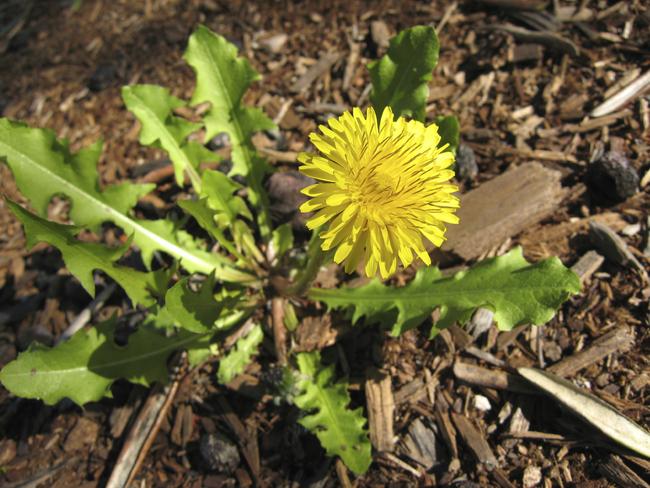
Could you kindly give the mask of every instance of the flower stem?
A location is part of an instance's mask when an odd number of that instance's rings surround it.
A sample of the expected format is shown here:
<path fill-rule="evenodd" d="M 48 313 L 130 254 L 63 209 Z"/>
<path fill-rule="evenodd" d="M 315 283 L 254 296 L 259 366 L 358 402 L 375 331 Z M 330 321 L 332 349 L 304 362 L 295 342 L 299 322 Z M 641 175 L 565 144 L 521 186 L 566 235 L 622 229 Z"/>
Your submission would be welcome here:
<path fill-rule="evenodd" d="M 298 276 L 294 284 L 287 290 L 287 294 L 290 295 L 301 296 L 306 292 L 316 277 L 321 267 L 325 260 L 325 255 L 320 246 L 321 242 L 317 231 L 315 231 L 313 236 L 309 243 L 308 252 L 307 251 L 308 258 L 307 265 Z"/>

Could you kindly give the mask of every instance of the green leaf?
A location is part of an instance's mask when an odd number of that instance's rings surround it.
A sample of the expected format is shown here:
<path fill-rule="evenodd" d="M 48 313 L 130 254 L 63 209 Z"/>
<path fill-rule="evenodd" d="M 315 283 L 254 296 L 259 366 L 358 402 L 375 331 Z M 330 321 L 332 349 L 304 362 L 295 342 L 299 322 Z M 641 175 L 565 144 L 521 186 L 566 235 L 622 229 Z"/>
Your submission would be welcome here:
<path fill-rule="evenodd" d="M 104 272 L 117 282 L 125 291 L 131 300 L 136 304 L 149 305 L 154 301 L 149 289 L 157 289 L 154 274 L 141 272 L 134 269 L 114 264 L 123 254 L 129 245 L 116 248 L 109 248 L 101 244 L 82 242 L 75 238 L 80 229 L 73 226 L 64 225 L 43 219 L 29 212 L 13 201 L 7 200 L 8 206 L 24 226 L 28 248 L 32 247 L 39 242 L 46 242 L 59 249 L 67 267 L 90 295 L 94 296 L 95 290 L 93 275 L 93 270 L 100 270 Z"/>
<path fill-rule="evenodd" d="M 250 221 L 253 218 L 246 204 L 242 198 L 233 194 L 243 187 L 221 172 L 209 170 L 203 174 L 203 194 L 207 199 L 208 204 L 216 213 L 215 219 L 218 225 L 222 228 L 232 226 L 239 216 L 247 217 Z"/>
<path fill-rule="evenodd" d="M 259 207 L 260 213 L 258 219 L 262 236 L 266 238 L 270 233 L 270 221 L 268 211 L 268 199 L 262 187 L 262 178 L 270 169 L 265 160 L 257 154 L 251 140 L 253 132 L 275 128 L 274 123 L 257 108 L 245 107 L 241 105 L 243 95 L 253 81 L 259 80 L 259 76 L 245 59 L 237 57 L 237 48 L 222 37 L 212 32 L 204 26 L 199 26 L 191 36 L 184 57 L 196 73 L 197 81 L 192 100 L 193 105 L 209 101 L 212 107 L 205 115 L 206 137 L 210 139 L 220 133 L 226 133 L 231 141 L 233 167 L 230 175 L 241 175 L 246 177 L 250 189 L 249 196 L 253 204 Z"/>
<path fill-rule="evenodd" d="M 436 118 L 435 122 L 438 126 L 438 130 L 441 140 L 438 146 L 442 146 L 445 144 L 449 144 L 449 150 L 456 154 L 460 139 L 460 126 L 457 117 L 453 116 L 441 116 Z"/>
<path fill-rule="evenodd" d="M 427 84 L 432 78 L 431 74 L 437 63 L 439 51 L 439 42 L 435 30 L 428 26 L 416 26 L 402 31 L 390 41 L 388 52 L 379 60 L 368 64 L 373 89 L 370 98 L 378 117 L 380 117 L 385 107 L 390 105 L 396 117 L 407 116 L 423 122 L 425 117 L 426 103 L 429 91 Z"/>
<path fill-rule="evenodd" d="M 371 446 L 364 426 L 366 422 L 361 409 L 348 410 L 350 400 L 346 384 L 342 382 L 334 383 L 334 366 L 322 367 L 319 352 L 297 354 L 297 363 L 302 377 L 297 385 L 302 393 L 294 399 L 295 404 L 306 413 L 299 423 L 316 435 L 329 456 L 338 455 L 355 474 L 360 475 L 366 472 L 372 462 L 371 453 Z"/>
<path fill-rule="evenodd" d="M 195 218 L 198 224 L 205 230 L 228 251 L 239 259 L 243 260 L 244 258 L 239 252 L 228 238 L 224 234 L 221 228 L 216 225 L 217 213 L 209 207 L 207 197 L 200 200 L 182 200 L 177 202 L 178 206 L 182 208 L 185 212 Z"/>
<path fill-rule="evenodd" d="M 196 333 L 204 333 L 227 329 L 250 314 L 254 302 L 246 303 L 247 296 L 243 292 L 223 289 L 215 296 L 214 290 L 215 284 L 214 275 L 210 275 L 202 284 L 198 292 L 192 291 L 189 287 L 189 278 L 183 278 L 167 291 L 165 298 L 165 306 L 158 311 L 161 322 L 167 322 L 167 327 L 174 326 Z"/>
<path fill-rule="evenodd" d="M 24 398 L 42 399 L 49 406 L 67 397 L 80 406 L 91 401 L 96 401 L 109 394 L 112 383 L 119 378 L 147 386 L 154 382 L 167 383 L 168 375 L 167 361 L 171 353 L 178 349 L 205 349 L 209 345 L 208 337 L 184 332 L 179 333 L 171 337 L 166 337 L 143 325 L 129 337 L 128 344 L 122 347 L 115 344 L 113 333 L 116 321 L 112 319 L 102 324 L 76 333 L 70 340 L 50 349 L 39 344 L 32 345 L 29 350 L 20 354 L 17 359 L 6 365 L 0 373 L 0 381 L 11 393 Z"/>
<path fill-rule="evenodd" d="M 312 289 L 309 294 L 310 298 L 324 302 L 332 308 L 353 308 L 353 322 L 364 316 L 370 321 L 393 327 L 392 334 L 397 335 L 420 324 L 436 307 L 440 307 L 440 319 L 435 325 L 431 335 L 455 322 L 466 323 L 477 308 L 488 308 L 494 312 L 494 318 L 501 330 L 509 330 L 520 323 L 543 324 L 552 318 L 558 307 L 572 295 L 580 291 L 580 282 L 578 277 L 555 257 L 533 264 L 528 263 L 523 256 L 521 247 L 517 247 L 504 256 L 485 260 L 468 270 L 459 272 L 452 277 L 444 278 L 436 267 L 421 268 L 409 284 L 400 288 L 385 286 L 376 280 L 365 286 L 357 288 L 329 289 Z"/>
<path fill-rule="evenodd" d="M 202 285 L 198 292 L 194 292 L 188 287 L 189 279 L 185 278 L 181 280 L 169 289 L 165 297 L 165 308 L 169 315 L 174 318 L 178 327 L 182 328 L 195 333 L 207 333 L 214 329 L 215 323 L 221 312 L 221 305 L 214 300 L 214 276 L 210 275 Z"/>
<path fill-rule="evenodd" d="M 252 357 L 258 353 L 258 346 L 262 343 L 264 336 L 261 325 L 255 325 L 246 335 L 238 340 L 235 345 L 224 358 L 220 361 L 217 375 L 218 381 L 222 384 L 227 384 L 244 371 L 245 367 L 250 363 Z"/>
<path fill-rule="evenodd" d="M 165 220 L 142 220 L 131 217 L 129 213 L 139 198 L 153 189 L 155 185 L 142 185 L 126 183 L 110 186 L 100 192 L 96 166 L 101 152 L 101 143 L 97 143 L 74 154 L 70 154 L 67 143 L 57 140 L 53 132 L 49 130 L 32 128 L 0 118 L 0 157 L 6 160 L 13 173 L 18 187 L 40 216 L 46 217 L 48 205 L 54 195 L 65 195 L 71 202 L 70 217 L 76 225 L 98 230 L 103 222 L 113 222 L 133 238 L 133 243 L 140 248 L 145 265 L 149 265 L 155 251 L 162 251 L 181 261 L 187 271 L 209 273 L 216 269 L 220 280 L 237 282 L 250 281 L 255 277 L 233 268 L 231 261 L 220 255 L 206 252 L 186 233 L 177 230 L 172 222 Z"/>
<path fill-rule="evenodd" d="M 188 147 L 186 143 L 187 136 L 201 128 L 201 124 L 195 124 L 172 114 L 174 109 L 185 106 L 183 101 L 171 95 L 168 89 L 154 85 L 136 85 L 122 87 L 122 98 L 127 108 L 137 117 L 141 124 L 140 143 L 144 145 L 160 145 L 169 155 L 174 167 L 176 181 L 179 186 L 183 185 L 184 171 L 187 173 L 196 191 L 200 193 L 201 183 L 198 171 L 200 162 L 198 158 L 205 155 L 196 143 Z M 213 154 L 210 160 L 217 159 Z"/>
<path fill-rule="evenodd" d="M 250 227 L 241 217 L 252 220 L 252 216 L 246 204 L 242 198 L 233 194 L 242 187 L 223 173 L 216 171 L 206 171 L 203 176 L 203 193 L 207 198 L 207 205 L 214 210 L 214 220 L 221 229 L 228 229 L 233 237 L 238 250 L 242 249 L 246 254 L 259 262 L 263 262 L 264 258 L 256 245 L 254 235 Z"/>

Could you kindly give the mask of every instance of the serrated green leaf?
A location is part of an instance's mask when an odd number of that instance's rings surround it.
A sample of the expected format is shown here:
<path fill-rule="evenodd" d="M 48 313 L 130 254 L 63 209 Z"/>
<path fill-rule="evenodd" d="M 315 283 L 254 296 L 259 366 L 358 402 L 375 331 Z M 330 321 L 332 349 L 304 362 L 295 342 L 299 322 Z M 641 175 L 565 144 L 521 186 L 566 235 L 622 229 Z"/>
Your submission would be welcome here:
<path fill-rule="evenodd" d="M 128 245 L 117 248 L 109 248 L 101 244 L 82 242 L 75 238 L 80 229 L 76 227 L 60 224 L 43 219 L 29 212 L 13 201 L 7 200 L 8 206 L 24 226 L 28 247 L 32 247 L 39 242 L 45 242 L 58 248 L 68 269 L 80 282 L 84 288 L 90 295 L 94 296 L 95 290 L 93 271 L 100 270 L 106 273 L 120 285 L 134 303 L 146 306 L 154 302 L 149 290 L 157 287 L 153 273 L 144 273 L 131 268 L 118 265 L 114 263 L 123 255 Z"/>
<path fill-rule="evenodd" d="M 428 26 L 416 26 L 402 31 L 390 41 L 388 52 L 379 60 L 368 64 L 372 84 L 371 101 L 379 118 L 385 107 L 390 105 L 396 117 L 401 116 L 407 116 L 423 122 L 425 117 L 427 99 L 429 91 L 427 84 L 432 78 L 431 74 L 438 61 L 439 43 L 435 30 Z"/>
<path fill-rule="evenodd" d="M 216 222 L 222 228 L 232 225 L 240 215 L 251 220 L 253 218 L 246 204 L 242 198 L 233 194 L 243 187 L 221 172 L 208 170 L 203 175 L 203 190 L 202 194 L 207 198 L 208 204 L 216 213 Z"/>
<path fill-rule="evenodd" d="M 436 118 L 435 122 L 438 126 L 438 132 L 441 138 L 439 145 L 439 147 L 449 143 L 449 150 L 456 154 L 460 139 L 460 126 L 457 117 L 453 116 L 441 116 Z"/>
<path fill-rule="evenodd" d="M 261 325 L 255 325 L 246 335 L 238 340 L 235 345 L 220 362 L 217 374 L 218 381 L 222 384 L 228 383 L 244 371 L 245 367 L 250 363 L 252 356 L 256 355 L 258 351 L 258 347 L 262 342 L 264 337 Z"/>
<path fill-rule="evenodd" d="M 167 291 L 165 298 L 165 305 L 158 312 L 160 322 L 167 322 L 167 326 L 175 326 L 196 333 L 204 333 L 227 329 L 250 314 L 252 305 L 246 302 L 246 295 L 239 291 L 230 291 L 223 288 L 216 296 L 214 292 L 215 281 L 214 275 L 210 275 L 202 284 L 198 292 L 192 291 L 189 287 L 189 278 L 183 278 Z"/>
<path fill-rule="evenodd" d="M 138 119 L 142 126 L 139 138 L 142 145 L 159 145 L 168 153 L 174 167 L 175 178 L 178 185 L 182 187 L 186 171 L 196 191 L 200 193 L 201 183 L 198 170 L 200 162 L 197 158 L 206 154 L 200 151 L 198 143 L 187 146 L 186 141 L 187 136 L 201 128 L 200 124 L 193 123 L 172 114 L 174 109 L 185 106 L 183 101 L 171 95 L 168 89 L 155 85 L 123 86 L 121 93 L 126 106 Z M 215 160 L 214 155 L 210 160 Z"/>
<path fill-rule="evenodd" d="M 297 354 L 298 369 L 303 376 L 297 385 L 301 392 L 294 400 L 295 404 L 307 414 L 298 422 L 317 436 L 329 456 L 336 455 L 342 459 L 348 468 L 358 475 L 365 473 L 371 464 L 371 446 L 364 426 L 366 422 L 361 408 L 354 410 L 348 409 L 350 399 L 345 382 L 334 382 L 334 366 L 322 367 L 319 352 Z"/>
<path fill-rule="evenodd" d="M 228 229 L 234 240 L 238 250 L 243 250 L 246 254 L 259 262 L 264 262 L 264 257 L 257 247 L 253 232 L 246 222 L 239 217 L 243 217 L 249 220 L 253 218 L 246 204 L 242 198 L 233 194 L 242 187 L 224 174 L 217 171 L 206 171 L 203 176 L 203 193 L 207 198 L 207 205 L 215 211 L 214 220 L 221 229 Z"/>
<path fill-rule="evenodd" d="M 177 202 L 178 206 L 182 208 L 185 212 L 193 217 L 201 227 L 205 230 L 228 251 L 239 259 L 244 260 L 244 258 L 235 247 L 231 241 L 225 236 L 221 228 L 216 224 L 217 214 L 213 209 L 209 207 L 207 197 L 200 200 L 182 200 Z"/>
<path fill-rule="evenodd" d="M 259 223 L 262 236 L 267 238 L 270 233 L 270 221 L 268 211 L 268 199 L 262 187 L 262 177 L 270 169 L 265 160 L 259 156 L 252 145 L 251 138 L 254 132 L 275 128 L 274 124 L 260 109 L 241 106 L 243 95 L 253 81 L 259 80 L 259 76 L 245 59 L 237 57 L 237 48 L 222 37 L 212 32 L 204 26 L 199 26 L 191 36 L 184 57 L 196 73 L 197 81 L 192 100 L 193 105 L 209 101 L 212 107 L 204 116 L 207 138 L 209 139 L 220 133 L 226 133 L 231 141 L 233 167 L 230 175 L 241 175 L 246 177 L 249 187 L 249 196 L 253 204 L 259 207 Z"/>
<path fill-rule="evenodd" d="M 169 316 L 173 317 L 178 327 L 182 328 L 195 333 L 206 333 L 212 331 L 219 316 L 221 311 L 221 305 L 214 300 L 214 276 L 210 275 L 206 281 L 202 284 L 199 292 L 194 292 L 188 287 L 189 279 L 185 278 L 181 280 L 169 289 L 165 297 L 165 308 Z"/>
<path fill-rule="evenodd" d="M 145 265 L 149 265 L 155 251 L 162 251 L 181 261 L 188 271 L 208 274 L 216 269 L 220 280 L 237 282 L 252 281 L 254 277 L 233 267 L 231 261 L 220 255 L 206 252 L 186 233 L 177 230 L 172 222 L 165 220 L 142 220 L 131 217 L 129 213 L 139 198 L 153 189 L 155 185 L 143 185 L 126 183 L 110 186 L 100 192 L 96 167 L 101 151 L 101 143 L 97 143 L 74 154 L 70 153 L 66 143 L 57 140 L 53 132 L 45 129 L 35 129 L 0 118 L 0 157 L 6 160 L 13 173 L 18 187 L 41 217 L 46 217 L 48 205 L 54 195 L 65 195 L 71 201 L 70 216 L 74 224 L 96 230 L 105 222 L 111 222 L 123 229 L 126 234 L 132 236 L 133 244 L 140 248 Z"/>
<path fill-rule="evenodd" d="M 494 319 L 501 330 L 509 330 L 520 323 L 543 324 L 552 318 L 558 307 L 572 295 L 580 291 L 580 279 L 556 258 L 550 258 L 535 264 L 528 263 L 523 256 L 521 247 L 516 247 L 504 256 L 485 260 L 470 269 L 456 273 L 453 277 L 444 278 L 436 267 L 421 268 L 409 284 L 400 288 L 385 286 L 376 280 L 365 286 L 357 288 L 329 289 L 312 289 L 309 294 L 312 299 L 321 301 L 333 308 L 353 308 L 353 322 L 364 316 L 370 321 L 393 327 L 392 334 L 397 335 L 420 324 L 436 307 L 440 307 L 440 318 L 431 334 L 456 322 L 466 323 L 477 308 L 488 308 L 494 312 Z"/>
<path fill-rule="evenodd" d="M 29 350 L 20 354 L 18 358 L 5 366 L 0 373 L 0 382 L 13 394 L 26 398 L 42 399 L 49 406 L 67 397 L 79 405 L 98 400 L 110 393 L 109 387 L 119 378 L 147 386 L 154 382 L 166 383 L 169 375 L 167 361 L 171 353 L 178 349 L 205 349 L 209 344 L 209 337 L 183 332 L 171 337 L 166 337 L 145 326 L 141 326 L 129 337 L 128 344 L 122 347 L 115 344 L 113 334 L 115 323 L 113 319 L 95 327 L 79 331 L 69 340 L 53 348 L 48 348 L 38 344 L 31 346 Z"/>

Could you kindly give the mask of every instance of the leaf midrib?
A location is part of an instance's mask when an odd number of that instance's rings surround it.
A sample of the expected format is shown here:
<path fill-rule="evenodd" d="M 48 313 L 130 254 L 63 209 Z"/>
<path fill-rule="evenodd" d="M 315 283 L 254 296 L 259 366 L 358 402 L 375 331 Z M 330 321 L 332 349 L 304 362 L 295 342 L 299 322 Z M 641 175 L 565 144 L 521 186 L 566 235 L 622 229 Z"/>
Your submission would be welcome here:
<path fill-rule="evenodd" d="M 12 146 L 0 140 L 0 146 L 5 149 L 6 154 L 13 154 L 19 163 L 32 168 L 45 174 L 47 178 L 57 181 L 60 185 L 68 190 L 70 198 L 74 199 L 73 195 L 80 200 L 84 200 L 97 207 L 111 220 L 122 227 L 127 233 L 131 230 L 136 232 L 135 240 L 138 240 L 138 232 L 147 239 L 156 244 L 158 249 L 161 249 L 180 259 L 181 258 L 196 265 L 203 273 L 210 273 L 216 266 L 186 251 L 180 247 L 162 238 L 139 224 L 134 220 L 81 189 L 48 168 L 38 163 Z M 223 277 L 227 278 L 231 273 L 224 264 Z"/>
<path fill-rule="evenodd" d="M 63 369 L 40 371 L 35 374 L 39 376 L 56 375 L 65 375 L 78 373 L 88 371 L 99 374 L 103 370 L 108 370 L 126 364 L 140 362 L 156 356 L 161 355 L 167 352 L 194 341 L 207 334 L 199 334 L 172 343 L 159 349 L 136 356 L 130 355 L 124 359 L 117 361 L 100 364 L 96 367 L 91 368 L 87 366 Z M 9 378 L 19 378 L 27 376 L 32 377 L 35 375 L 30 371 L 28 372 L 14 373 L 6 375 Z"/>
<path fill-rule="evenodd" d="M 431 291 L 427 291 L 410 293 L 406 296 L 400 296 L 403 292 L 404 288 L 396 288 L 385 287 L 380 294 L 387 290 L 388 293 L 372 296 L 357 294 L 351 297 L 346 295 L 341 289 L 337 290 L 325 290 L 318 288 L 314 288 L 309 292 L 310 297 L 317 299 L 327 298 L 331 298 L 343 300 L 384 301 L 387 299 L 406 301 L 414 301 L 417 299 L 430 298 Z M 528 290 L 557 289 L 557 285 L 554 286 L 548 285 L 542 286 L 530 286 L 525 288 L 513 286 L 487 289 L 466 289 L 453 291 L 439 292 L 434 290 L 437 296 L 446 296 L 462 294 L 487 294 L 491 292 L 498 293 L 503 293 L 515 290 Z"/>
<path fill-rule="evenodd" d="M 234 129 L 237 140 L 236 144 L 233 141 L 233 147 L 237 145 L 242 147 L 247 144 L 245 140 L 238 113 L 235 109 L 235 105 L 222 76 L 219 65 L 206 42 L 202 40 L 199 44 L 202 51 L 206 54 L 210 64 L 215 68 L 211 71 L 215 73 L 216 77 L 216 81 L 220 88 L 228 110 L 228 114 L 232 123 L 230 124 Z M 263 191 L 259 183 L 253 173 L 253 163 L 248 150 L 241 150 L 242 156 L 245 161 L 247 174 L 243 176 L 253 175 L 248 180 L 250 187 L 260 200 L 261 205 L 263 208 L 266 204 L 263 197 Z M 262 209 L 259 216 L 260 230 L 263 236 L 269 232 L 267 228 L 269 224 L 266 221 L 266 210 Z M 212 105 L 211 111 L 214 110 L 214 102 L 208 99 Z"/>

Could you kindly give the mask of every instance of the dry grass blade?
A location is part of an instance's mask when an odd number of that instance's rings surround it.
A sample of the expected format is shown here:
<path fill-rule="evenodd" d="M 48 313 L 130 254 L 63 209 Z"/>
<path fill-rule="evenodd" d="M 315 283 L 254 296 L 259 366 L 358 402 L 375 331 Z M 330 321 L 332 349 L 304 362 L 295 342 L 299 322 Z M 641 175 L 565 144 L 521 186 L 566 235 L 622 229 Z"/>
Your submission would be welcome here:
<path fill-rule="evenodd" d="M 563 405 L 610 438 L 620 444 L 646 457 L 650 457 L 650 434 L 637 424 L 620 413 L 608 404 L 564 379 L 545 371 L 538 370 L 533 368 L 524 367 L 518 369 L 519 374 L 536 386 L 557 400 Z"/>

